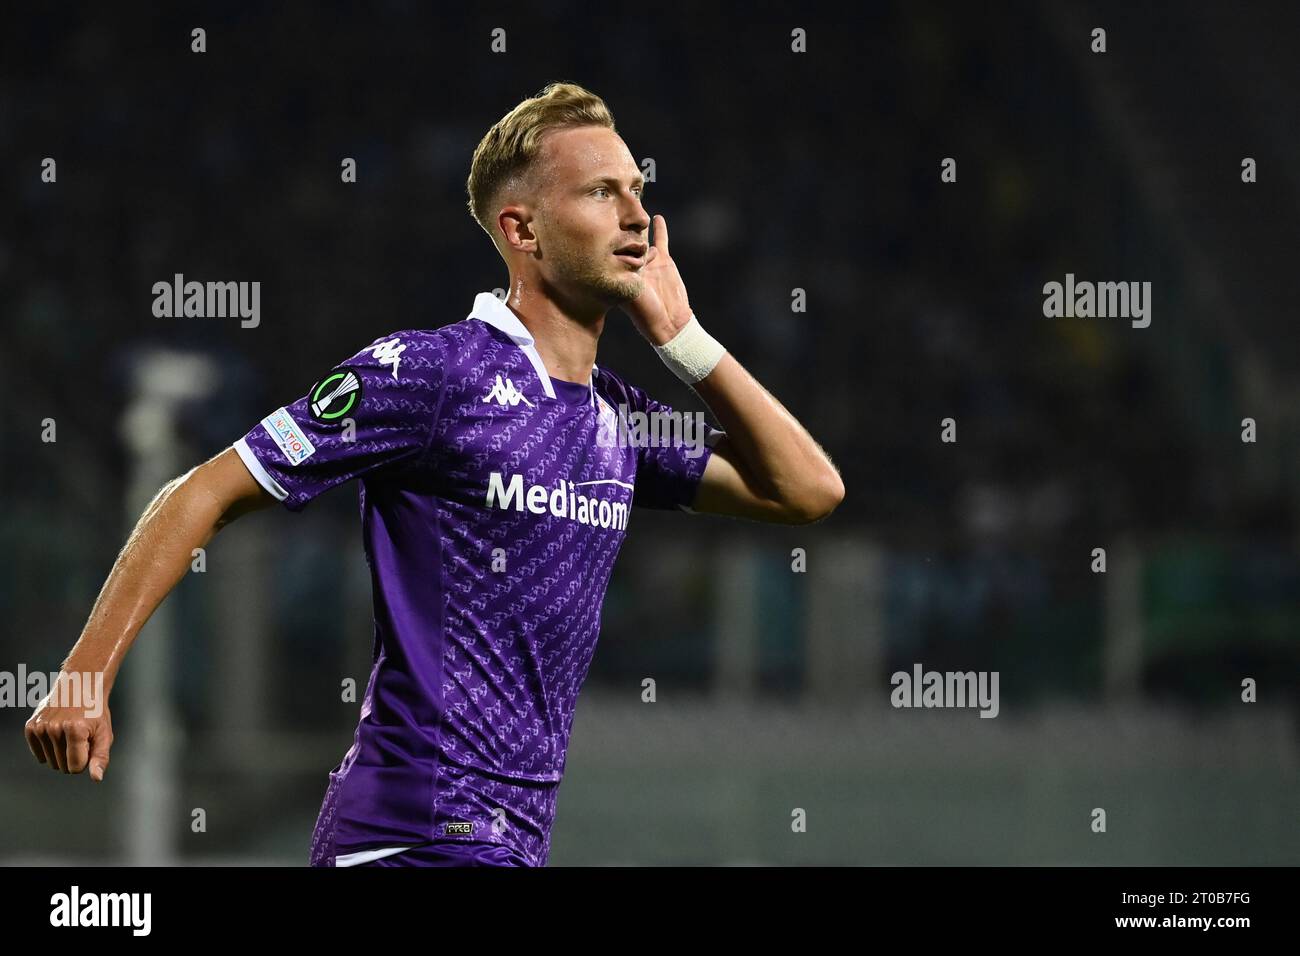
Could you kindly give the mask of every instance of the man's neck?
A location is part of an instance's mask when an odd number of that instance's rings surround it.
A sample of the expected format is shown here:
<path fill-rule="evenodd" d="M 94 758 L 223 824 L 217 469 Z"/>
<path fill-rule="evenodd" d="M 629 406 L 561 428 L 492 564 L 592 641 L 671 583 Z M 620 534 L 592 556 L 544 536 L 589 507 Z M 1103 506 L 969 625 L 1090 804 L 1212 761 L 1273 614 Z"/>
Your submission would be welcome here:
<path fill-rule="evenodd" d="M 596 355 L 598 341 L 603 328 L 606 310 L 602 308 L 575 317 L 573 313 L 579 310 L 557 302 L 534 285 L 515 282 L 505 303 L 520 319 L 534 339 L 534 345 L 550 376 L 559 380 L 585 384 L 589 382 Z"/>

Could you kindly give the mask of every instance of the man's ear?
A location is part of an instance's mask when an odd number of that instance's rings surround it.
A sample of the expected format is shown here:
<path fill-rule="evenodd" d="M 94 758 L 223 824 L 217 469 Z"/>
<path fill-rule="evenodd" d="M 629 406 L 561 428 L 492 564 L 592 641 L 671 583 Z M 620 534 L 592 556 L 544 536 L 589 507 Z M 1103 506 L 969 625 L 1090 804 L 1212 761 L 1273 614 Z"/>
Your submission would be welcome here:
<path fill-rule="evenodd" d="M 537 251 L 538 240 L 532 228 L 532 218 L 525 207 L 513 205 L 504 207 L 499 214 L 497 221 L 506 245 L 509 249 L 531 254 Z"/>

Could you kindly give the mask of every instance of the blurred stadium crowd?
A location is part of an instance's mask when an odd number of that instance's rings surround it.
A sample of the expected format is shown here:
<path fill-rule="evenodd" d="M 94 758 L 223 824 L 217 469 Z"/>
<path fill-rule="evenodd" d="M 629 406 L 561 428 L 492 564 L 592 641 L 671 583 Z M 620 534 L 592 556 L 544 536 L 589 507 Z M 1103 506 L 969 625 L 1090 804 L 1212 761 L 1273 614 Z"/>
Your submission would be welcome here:
<path fill-rule="evenodd" d="M 593 682 L 617 682 L 656 666 L 702 688 L 710 683 L 709 556 L 730 535 L 764 548 L 773 611 L 763 626 L 770 689 L 799 692 L 801 582 L 785 572 L 791 547 L 833 537 L 883 547 L 888 660 L 1022 669 L 1005 694 L 1101 694 L 1105 592 L 1090 551 L 1131 539 L 1144 557 L 1145 618 L 1153 649 L 1143 686 L 1190 700 L 1216 700 L 1206 667 L 1237 654 L 1297 683 L 1296 427 L 1275 401 L 1295 374 L 1286 270 L 1269 270 L 1280 220 L 1297 218 L 1296 190 L 1277 167 L 1294 155 L 1297 128 L 1232 105 L 1251 98 L 1244 47 L 1225 59 L 1204 58 L 1158 90 L 1139 75 L 1216 39 L 1210 13 L 1145 39 L 1144 59 L 1117 52 L 1138 42 L 1114 11 L 1106 77 L 1064 38 L 1077 23 L 1024 3 L 992 8 L 903 4 L 864 8 L 851 29 L 812 19 L 808 55 L 789 53 L 789 16 L 697 12 L 681 33 L 663 27 L 594 44 L 576 2 L 508 22 L 508 53 L 489 53 L 493 15 L 387 2 L 371 6 L 275 4 L 206 13 L 36 10 L 22 35 L 0 40 L 1 283 L 7 414 L 1 419 L 3 657 L 52 668 L 75 638 L 129 525 L 121 421 L 138 357 L 153 347 L 205 354 L 221 369 L 220 387 L 181 417 L 178 458 L 197 464 L 358 348 L 390 331 L 463 319 L 476 292 L 502 285 L 505 269 L 463 206 L 470 154 L 490 123 L 554 78 L 583 83 L 606 98 L 634 155 L 656 163 L 647 205 L 668 217 L 676 257 L 703 323 L 812 429 L 845 473 L 848 499 L 827 525 L 755 537 L 734 524 L 681 516 L 636 520 L 609 597 Z M 354 490 L 336 491 L 300 517 L 256 517 L 275 533 L 275 660 L 300 679 L 303 665 L 336 676 L 339 656 L 367 653 L 368 635 L 342 627 L 336 568 L 358 563 Z M 1070 273 L 1093 279 L 1154 282 L 1153 326 L 1137 331 L 1121 320 L 1044 319 L 1041 285 Z M 262 282 L 262 321 L 154 318 L 150 286 L 179 272 L 190 278 Z M 692 402 L 618 314 L 611 316 L 598 358 L 676 405 Z M 221 639 L 221 611 L 186 582 L 176 599 L 183 611 L 182 668 L 201 668 L 203 642 Z M 1217 263 L 1215 241 L 1235 246 L 1266 275 L 1222 273 L 1209 293 L 1188 235 Z M 1213 177 L 1217 193 L 1241 192 L 1233 217 L 1207 224 L 1179 218 Z M 1240 155 L 1269 154 L 1268 178 L 1246 193 L 1237 176 Z M 1128 115 L 1152 147 L 1139 158 L 1111 112 Z M 340 729 L 352 719 L 324 707 L 292 710 L 305 725 L 328 715 Z M 1241 443 L 1240 420 L 1260 421 L 1260 445 Z M 207 28 L 208 53 L 190 53 L 189 29 Z M 342 185 L 339 162 L 355 157 L 360 181 Z M 38 178 L 44 156 L 58 160 L 57 186 Z M 957 158 L 958 182 L 940 183 L 940 160 Z M 938 440 L 945 417 L 957 420 L 957 444 Z M 1123 108 L 1097 94 L 1117 88 L 1133 93 Z M 44 418 L 57 421 L 57 443 L 39 441 Z M 807 311 L 790 310 L 794 289 L 806 292 Z"/>

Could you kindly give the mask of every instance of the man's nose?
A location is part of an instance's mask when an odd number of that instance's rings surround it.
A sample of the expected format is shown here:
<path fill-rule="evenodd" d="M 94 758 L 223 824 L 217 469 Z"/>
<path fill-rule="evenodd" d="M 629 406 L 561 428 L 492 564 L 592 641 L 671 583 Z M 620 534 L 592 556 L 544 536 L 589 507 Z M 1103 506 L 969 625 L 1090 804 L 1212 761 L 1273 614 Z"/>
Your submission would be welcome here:
<path fill-rule="evenodd" d="M 630 229 L 634 229 L 642 233 L 648 230 L 651 222 L 651 218 L 644 208 L 639 199 L 634 197 L 625 213 L 623 227 Z"/>

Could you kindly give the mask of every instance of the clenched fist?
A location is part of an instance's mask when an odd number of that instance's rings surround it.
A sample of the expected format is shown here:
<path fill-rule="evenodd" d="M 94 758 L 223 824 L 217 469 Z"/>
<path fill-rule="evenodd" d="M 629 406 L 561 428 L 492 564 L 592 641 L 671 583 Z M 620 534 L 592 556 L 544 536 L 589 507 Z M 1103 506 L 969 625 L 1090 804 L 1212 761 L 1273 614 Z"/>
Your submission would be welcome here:
<path fill-rule="evenodd" d="M 113 740 L 111 716 L 105 699 L 90 701 L 91 706 L 63 706 L 58 703 L 61 699 L 57 686 L 37 706 L 23 728 L 30 748 L 38 761 L 65 773 L 81 773 L 89 766 L 91 779 L 102 782 L 109 763 L 109 753 Z"/>

